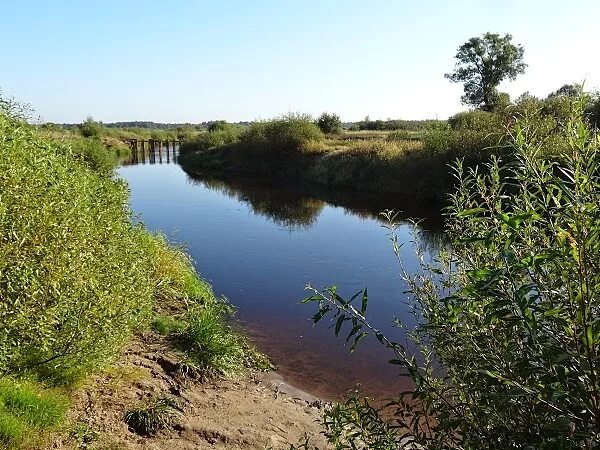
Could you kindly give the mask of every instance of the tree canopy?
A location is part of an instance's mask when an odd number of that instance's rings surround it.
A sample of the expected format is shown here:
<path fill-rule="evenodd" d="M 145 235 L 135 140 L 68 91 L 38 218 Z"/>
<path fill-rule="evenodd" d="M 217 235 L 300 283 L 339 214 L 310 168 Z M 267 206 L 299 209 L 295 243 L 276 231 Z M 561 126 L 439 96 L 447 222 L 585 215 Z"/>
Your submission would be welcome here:
<path fill-rule="evenodd" d="M 518 75 L 523 73 L 527 65 L 523 62 L 524 48 L 520 45 L 514 45 L 510 33 L 503 36 L 493 33 L 486 33 L 481 37 L 473 37 L 459 47 L 456 56 L 457 62 L 453 72 L 445 74 L 446 78 L 457 83 L 464 83 L 464 94 L 461 98 L 462 102 L 489 111 L 493 110 L 499 98 L 497 87 L 505 79 L 514 80 Z"/>
<path fill-rule="evenodd" d="M 342 129 L 342 124 L 341 120 L 339 116 L 335 114 L 331 114 L 324 112 L 319 117 L 316 122 L 316 124 L 322 132 L 328 134 L 335 133 L 339 133 Z"/>

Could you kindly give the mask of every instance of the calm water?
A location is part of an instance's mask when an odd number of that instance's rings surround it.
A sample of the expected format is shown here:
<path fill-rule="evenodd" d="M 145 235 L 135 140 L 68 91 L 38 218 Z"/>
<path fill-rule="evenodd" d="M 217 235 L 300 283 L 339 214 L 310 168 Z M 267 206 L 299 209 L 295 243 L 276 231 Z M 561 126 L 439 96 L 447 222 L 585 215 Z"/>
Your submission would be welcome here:
<path fill-rule="evenodd" d="M 164 155 L 138 159 L 136 164 L 122 166 L 118 173 L 130 184 L 132 208 L 151 230 L 160 230 L 174 242 L 183 243 L 191 254 L 201 275 L 211 282 L 216 292 L 225 296 L 238 308 L 237 318 L 259 348 L 271 356 L 283 376 L 292 384 L 324 398 L 338 398 L 359 385 L 362 393 L 378 397 L 397 392 L 404 385 L 397 368 L 386 364 L 391 355 L 372 338 L 367 338 L 353 355 L 348 355 L 343 338 L 335 338 L 328 322 L 312 326 L 313 305 L 299 304 L 308 294 L 303 288 L 309 283 L 320 288 L 336 284 L 341 294 L 349 296 L 367 286 L 370 298 L 369 315 L 374 324 L 398 339 L 402 339 L 401 331 L 392 327 L 394 316 L 411 322 L 403 303 L 405 287 L 398 274 L 398 267 L 387 236 L 376 212 L 387 208 L 406 209 L 407 205 L 394 204 L 394 199 L 353 194 L 310 193 L 305 189 L 276 186 L 255 180 L 241 179 L 219 180 L 188 176 L 172 158 Z M 413 269 L 416 265 L 409 224 L 400 227 L 399 233 L 406 244 L 403 248 L 403 262 Z M 440 238 L 436 220 L 430 220 L 419 238 L 432 249 Z M 422 206 L 417 213 L 422 216 L 427 209 Z"/>

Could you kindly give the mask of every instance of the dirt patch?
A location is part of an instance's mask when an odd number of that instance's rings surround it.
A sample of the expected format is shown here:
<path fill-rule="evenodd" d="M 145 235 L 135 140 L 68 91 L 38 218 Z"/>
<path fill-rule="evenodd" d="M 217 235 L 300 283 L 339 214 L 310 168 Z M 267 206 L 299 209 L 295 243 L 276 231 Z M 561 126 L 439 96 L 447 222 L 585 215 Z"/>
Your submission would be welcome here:
<path fill-rule="evenodd" d="M 320 424 L 322 407 L 318 400 L 288 385 L 275 375 L 253 374 L 242 380 L 208 380 L 181 361 L 180 357 L 170 349 L 165 340 L 159 336 L 149 333 L 135 339 L 124 351 L 122 356 L 109 373 L 95 376 L 76 392 L 69 420 L 69 430 L 57 437 L 49 448 L 55 449 L 154 450 L 213 449 L 236 448 L 243 449 L 288 448 L 290 443 L 299 443 L 305 434 L 312 436 L 311 442 L 324 448 L 325 442 Z M 141 436 L 130 430 L 124 419 L 125 414 L 132 409 L 159 398 L 167 398 L 176 406 L 171 426 L 151 437 Z"/>

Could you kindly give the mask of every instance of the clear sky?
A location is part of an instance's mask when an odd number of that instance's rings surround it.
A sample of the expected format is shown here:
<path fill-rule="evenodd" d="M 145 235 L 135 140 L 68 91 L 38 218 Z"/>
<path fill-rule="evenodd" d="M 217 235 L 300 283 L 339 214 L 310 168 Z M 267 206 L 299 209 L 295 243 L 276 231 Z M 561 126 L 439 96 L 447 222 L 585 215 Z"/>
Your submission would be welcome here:
<path fill-rule="evenodd" d="M 514 97 L 526 91 L 542 96 L 568 82 L 586 81 L 587 88 L 600 88 L 600 58 L 596 57 L 600 34 L 600 0 L 456 0 L 452 1 L 298 0 L 163 1 L 111 0 L 0 0 L 3 38 L 0 42 L 0 87 L 4 94 L 31 104 L 44 121 L 79 122 L 89 115 L 101 121 L 148 120 L 167 122 L 198 122 L 214 119 L 237 121 L 272 117 L 290 111 L 318 114 L 324 111 L 335 112 L 348 121 L 364 118 L 445 118 L 465 107 L 460 104 L 461 86 L 452 84 L 442 76 L 453 68 L 456 48 L 469 38 L 487 32 L 512 33 L 515 42 L 525 46 L 526 74 L 500 87 Z"/>

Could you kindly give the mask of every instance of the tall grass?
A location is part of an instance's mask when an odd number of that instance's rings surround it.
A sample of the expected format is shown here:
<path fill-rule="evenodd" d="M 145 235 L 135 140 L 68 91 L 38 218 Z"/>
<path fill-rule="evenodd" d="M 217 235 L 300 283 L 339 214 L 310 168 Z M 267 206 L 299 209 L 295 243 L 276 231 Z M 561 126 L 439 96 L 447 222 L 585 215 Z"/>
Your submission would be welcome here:
<path fill-rule="evenodd" d="M 56 428 L 62 421 L 66 413 L 68 405 L 68 399 L 58 391 L 41 388 L 39 384 L 29 381 L 19 381 L 9 378 L 0 379 L 0 449 L 35 449 L 42 440 L 40 433 Z"/>

